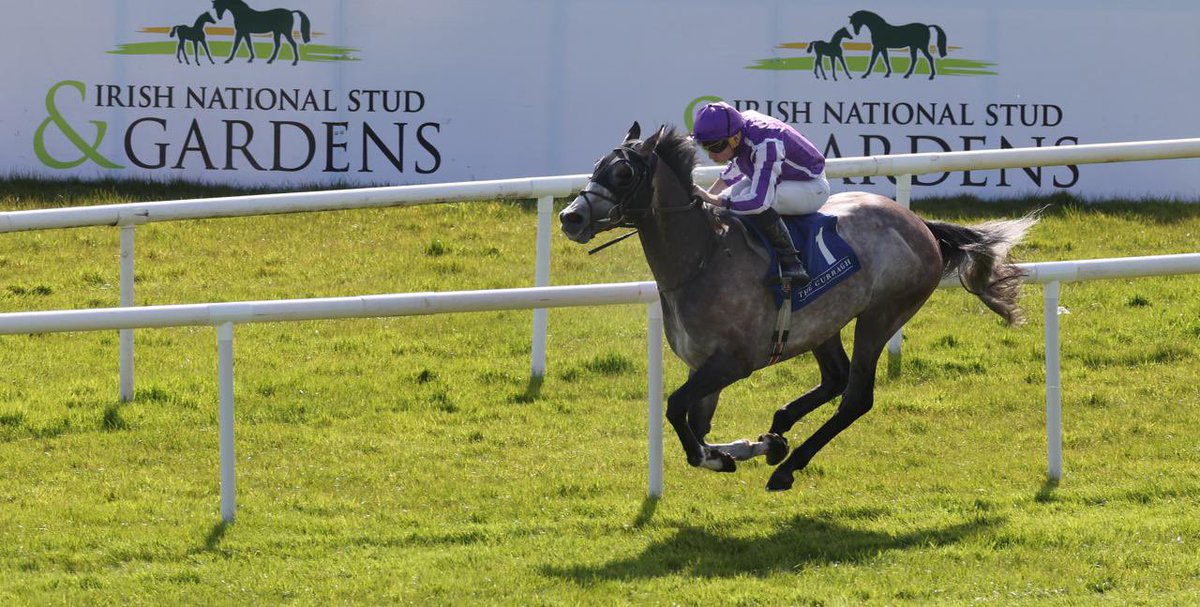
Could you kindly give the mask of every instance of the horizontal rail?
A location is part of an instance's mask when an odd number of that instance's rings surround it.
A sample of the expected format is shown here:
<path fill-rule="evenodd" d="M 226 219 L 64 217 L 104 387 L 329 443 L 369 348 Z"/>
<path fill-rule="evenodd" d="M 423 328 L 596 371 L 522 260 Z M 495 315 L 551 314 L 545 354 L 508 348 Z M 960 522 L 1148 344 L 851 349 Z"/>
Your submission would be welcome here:
<path fill-rule="evenodd" d="M 229 323 L 246 323 L 424 315 L 455 312 L 470 312 L 615 304 L 651 303 L 659 299 L 655 282 L 636 282 L 510 289 L 378 295 L 346 297 L 192 304 L 96 309 L 5 313 L 0 315 L 0 334 L 17 334 L 210 325 Z"/>
<path fill-rule="evenodd" d="M 1192 158 L 1200 157 L 1200 138 L 1062 146 L 889 155 L 830 159 L 826 165 L 826 176 L 830 178 L 909 175 L 916 175 L 939 172 L 972 171 L 1017 168 Z M 705 167 L 697 172 L 697 176 L 717 177 L 722 167 Z"/>
<path fill-rule="evenodd" d="M 0 334 L 15 334 L 206 325 L 226 323 L 244 323 L 422 315 L 455 312 L 469 312 L 614 304 L 650 303 L 658 299 L 656 284 L 651 281 L 618 283 L 469 291 L 373 295 L 348 297 L 278 300 L 7 313 L 0 314 Z M 1126 278 L 1200 273 L 1200 253 L 1019 264 L 1027 273 L 1025 282 L 1041 284 L 1115 278 Z M 941 287 L 958 287 L 958 277 L 951 276 L 940 282 Z"/>
<path fill-rule="evenodd" d="M 582 189 L 590 176 L 586 174 L 452 183 L 226 197 L 0 212 L 0 233 L 35 230 L 110 225 L 129 225 L 153 222 L 415 205 L 478 200 L 537 198 L 548 196 L 563 197 Z M 914 174 L 938 172 L 1188 158 L 1200 157 L 1200 138 L 1170 140 L 898 155 L 829 159 L 825 174 L 830 178 Z M 722 168 L 711 166 L 696 169 L 696 178 L 715 178 Z"/>
<path fill-rule="evenodd" d="M 1193 274 L 1200 273 L 1200 253 L 1181 254 L 1050 262 L 1015 264 L 1027 272 L 1024 282 L 1028 283 L 1047 284 L 1053 282 L 1071 282 L 1104 279 Z M 958 276 L 951 276 L 941 280 L 940 287 L 959 287 Z"/>

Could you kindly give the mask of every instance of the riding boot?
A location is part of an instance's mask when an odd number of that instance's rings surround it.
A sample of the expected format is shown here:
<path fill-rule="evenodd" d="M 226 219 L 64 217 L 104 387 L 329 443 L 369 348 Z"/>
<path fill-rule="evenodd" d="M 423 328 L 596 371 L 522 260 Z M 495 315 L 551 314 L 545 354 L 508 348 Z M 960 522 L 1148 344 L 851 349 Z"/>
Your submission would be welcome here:
<path fill-rule="evenodd" d="M 810 278 L 795 249 L 787 227 L 780 216 L 774 209 L 769 208 L 757 214 L 747 215 L 758 229 L 765 235 L 775 250 L 780 264 L 782 279 L 790 280 L 792 287 L 797 288 L 807 284 Z M 767 279 L 768 283 L 780 283 L 780 276 Z"/>

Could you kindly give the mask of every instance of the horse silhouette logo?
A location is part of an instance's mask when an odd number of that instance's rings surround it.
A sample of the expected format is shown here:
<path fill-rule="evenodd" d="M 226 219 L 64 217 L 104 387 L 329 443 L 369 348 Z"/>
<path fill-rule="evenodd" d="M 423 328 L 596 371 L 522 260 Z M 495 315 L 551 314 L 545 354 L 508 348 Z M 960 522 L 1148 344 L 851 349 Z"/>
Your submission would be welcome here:
<path fill-rule="evenodd" d="M 921 51 L 927 60 L 930 68 L 930 80 L 936 76 L 936 63 L 929 52 L 930 36 L 930 29 L 936 29 L 939 57 L 947 57 L 946 34 L 940 26 L 921 23 L 911 23 L 900 26 L 891 25 L 876 13 L 860 9 L 848 18 L 857 36 L 860 32 L 861 28 L 865 26 L 870 30 L 872 50 L 869 63 L 861 78 L 867 77 L 874 67 L 877 59 L 882 56 L 886 71 L 885 78 L 893 74 L 887 49 L 908 47 L 910 56 L 910 64 L 904 78 L 911 76 L 918 64 L 917 51 Z"/>
<path fill-rule="evenodd" d="M 175 55 L 178 62 L 188 63 L 185 45 L 189 40 L 192 44 L 192 54 L 196 60 L 195 65 L 200 66 L 198 47 L 202 45 L 211 64 L 215 63 L 209 50 L 204 29 L 204 23 L 216 23 L 211 14 L 206 11 L 196 18 L 196 20 L 192 26 L 181 24 L 172 27 L 169 33 L 169 37 L 178 37 L 178 45 Z"/>
<path fill-rule="evenodd" d="M 269 33 L 273 35 L 274 49 L 267 63 L 272 63 L 278 55 L 281 47 L 281 36 L 286 38 L 294 55 L 292 65 L 297 65 L 300 56 L 295 39 L 292 34 L 295 22 L 293 14 L 299 15 L 302 39 L 306 44 L 311 42 L 311 31 L 309 17 L 302 11 L 283 8 L 260 11 L 252 9 L 242 0 L 212 0 L 212 6 L 216 10 L 218 19 L 223 19 L 226 10 L 233 14 L 235 34 L 233 45 L 225 64 L 233 60 L 242 41 L 245 40 L 249 53 L 249 63 L 255 59 L 254 47 L 250 38 L 250 34 Z"/>
<path fill-rule="evenodd" d="M 837 29 L 830 40 L 826 41 L 817 38 L 801 41 L 779 43 L 776 48 L 786 52 L 769 58 L 759 59 L 744 69 L 791 71 L 811 71 L 815 79 L 837 80 L 837 66 L 841 66 L 848 79 L 859 73 L 859 78 L 865 78 L 875 71 L 881 59 L 884 78 L 892 76 L 893 68 L 889 50 L 908 50 L 908 65 L 904 65 L 905 58 L 898 58 L 897 70 L 903 70 L 906 79 L 915 73 L 923 75 L 927 73 L 929 80 L 948 75 L 953 77 L 996 76 L 995 62 L 959 56 L 949 57 L 950 53 L 958 54 L 964 47 L 947 45 L 947 32 L 938 24 L 912 23 L 894 26 L 878 14 L 867 10 L 858 10 L 849 16 L 849 25 Z M 828 56 L 831 74 L 827 74 L 824 63 Z M 787 51 L 803 51 L 804 55 L 788 55 Z M 921 62 L 919 53 L 924 56 L 926 62 Z M 931 48 L 931 42 L 937 45 Z"/>
<path fill-rule="evenodd" d="M 815 77 L 819 70 L 821 79 L 827 79 L 825 73 L 822 61 L 823 57 L 829 57 L 833 80 L 836 80 L 837 64 L 835 60 L 840 60 L 844 72 L 849 79 L 849 70 L 846 65 L 841 40 L 852 36 L 844 26 L 836 32 L 830 41 L 812 41 L 805 51 L 810 54 L 815 53 L 813 73 Z"/>

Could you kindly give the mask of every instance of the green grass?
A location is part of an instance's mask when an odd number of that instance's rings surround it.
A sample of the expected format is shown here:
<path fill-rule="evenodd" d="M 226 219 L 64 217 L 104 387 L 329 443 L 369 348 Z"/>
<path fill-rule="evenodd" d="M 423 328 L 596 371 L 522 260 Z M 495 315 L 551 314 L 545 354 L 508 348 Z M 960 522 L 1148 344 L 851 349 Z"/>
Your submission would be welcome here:
<path fill-rule="evenodd" d="M 1058 487 L 1045 482 L 1044 376 L 1039 288 L 1027 290 L 1030 325 L 1010 330 L 962 290 L 938 292 L 907 329 L 902 378 L 888 379 L 881 364 L 876 408 L 819 454 L 788 494 L 766 494 L 767 465 L 750 462 L 729 476 L 689 468 L 668 429 L 665 498 L 645 500 L 645 311 L 638 306 L 551 310 L 548 377 L 541 384 L 528 381 L 530 312 L 248 325 L 236 329 L 238 520 L 230 526 L 218 523 L 216 333 L 208 327 L 137 331 L 137 398 L 118 404 L 116 332 L 6 336 L 0 349 L 0 601 L 4 604 L 724 604 L 1175 605 L 1200 603 L 1200 430 L 1195 375 L 1200 347 L 1200 279 L 1178 277 L 1068 284 L 1062 289 L 1065 479 Z M 137 297 L 139 305 L 526 286 L 533 282 L 533 203 L 479 203 L 155 224 L 137 230 Z M 1003 203 L 953 199 L 917 203 L 926 218 L 973 222 L 1052 205 L 1017 255 L 1028 261 L 1194 252 L 1200 228 L 1200 206 L 1158 203 L 1082 205 L 1068 198 Z M 0 309 L 6 311 L 116 306 L 118 230 L 84 229 L 7 234 L 0 238 Z M 750 438 L 766 430 L 773 409 L 816 383 L 816 365 L 807 357 L 763 371 L 725 392 L 712 439 Z M 2 186 L 6 209 L 228 194 L 228 190 L 113 183 L 56 187 L 23 182 Z M 566 284 L 650 279 L 632 241 L 595 256 L 555 235 L 552 282 Z M 828 406 L 798 424 L 791 437 L 799 441 L 828 417 Z M 670 359 L 666 383 L 678 386 L 686 371 Z"/>

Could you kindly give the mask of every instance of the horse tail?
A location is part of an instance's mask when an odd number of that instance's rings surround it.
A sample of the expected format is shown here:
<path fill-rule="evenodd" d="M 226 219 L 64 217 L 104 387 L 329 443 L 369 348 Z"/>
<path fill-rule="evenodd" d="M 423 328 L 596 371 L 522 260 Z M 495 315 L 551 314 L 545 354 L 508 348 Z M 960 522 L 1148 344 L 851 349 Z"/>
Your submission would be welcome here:
<path fill-rule="evenodd" d="M 180 27 L 178 26 L 173 26 L 170 31 L 169 33 L 169 37 L 175 37 L 176 33 L 176 30 Z"/>
<path fill-rule="evenodd" d="M 806 53 L 811 54 L 814 52 L 814 48 L 816 44 L 816 41 L 812 41 L 814 42 L 810 42 L 808 46 L 807 45 Z"/>
<path fill-rule="evenodd" d="M 946 35 L 943 29 L 937 25 L 930 25 L 930 27 L 937 31 L 937 44 L 940 57 L 945 57 L 947 54 L 947 44 Z"/>
<path fill-rule="evenodd" d="M 960 282 L 967 291 L 977 296 L 987 307 L 1000 316 L 1010 325 L 1019 325 L 1025 320 L 1017 301 L 1025 271 L 1007 261 L 1008 253 L 1037 222 L 1040 211 L 1034 211 L 1019 219 L 988 222 L 972 226 L 967 226 L 935 221 L 924 221 L 937 240 L 944 264 L 944 276 L 958 272 Z"/>
<path fill-rule="evenodd" d="M 291 12 L 298 14 L 301 20 L 301 31 L 303 42 L 308 44 L 311 40 L 310 33 L 310 20 L 304 12 L 298 10 L 294 10 Z"/>

